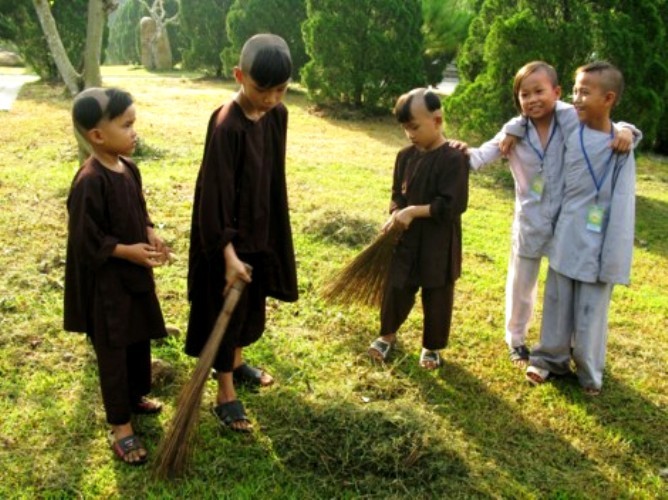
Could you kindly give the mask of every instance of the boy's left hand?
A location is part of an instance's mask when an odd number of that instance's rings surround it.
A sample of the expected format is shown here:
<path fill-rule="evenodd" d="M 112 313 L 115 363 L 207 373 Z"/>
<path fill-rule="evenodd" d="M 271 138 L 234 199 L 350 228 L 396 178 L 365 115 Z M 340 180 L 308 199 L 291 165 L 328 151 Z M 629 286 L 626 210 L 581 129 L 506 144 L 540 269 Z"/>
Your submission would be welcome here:
<path fill-rule="evenodd" d="M 398 210 L 396 213 L 393 220 L 393 226 L 403 231 L 404 230 L 408 229 L 411 223 L 414 218 L 413 211 L 411 206 Z"/>
<path fill-rule="evenodd" d="M 631 130 L 624 127 L 618 130 L 615 128 L 614 136 L 612 140 L 610 145 L 611 149 L 617 153 L 623 154 L 631 151 L 633 145 L 634 139 L 633 134 Z"/>
<path fill-rule="evenodd" d="M 503 156 L 507 157 L 516 145 L 519 140 L 518 137 L 512 135 L 506 134 L 504 138 L 499 142 L 499 149 Z"/>

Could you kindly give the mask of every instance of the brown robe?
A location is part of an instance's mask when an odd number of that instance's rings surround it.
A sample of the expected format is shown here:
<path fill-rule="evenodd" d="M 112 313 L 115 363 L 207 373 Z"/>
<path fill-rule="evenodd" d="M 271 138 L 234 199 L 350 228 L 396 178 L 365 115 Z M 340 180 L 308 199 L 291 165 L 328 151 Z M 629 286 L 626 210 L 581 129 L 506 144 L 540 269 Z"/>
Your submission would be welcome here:
<path fill-rule="evenodd" d="M 64 327 L 66 331 L 85 332 L 92 336 L 104 336 L 106 344 L 112 347 L 122 347 L 151 338 L 166 336 L 164 321 L 156 295 L 152 270 L 111 256 L 116 244 L 148 243 L 147 226 L 151 224 L 142 192 L 141 177 L 138 169 L 130 159 L 122 158 L 126 168 L 124 173 L 112 172 L 92 157 L 87 160 L 74 177 L 67 203 L 69 214 L 64 306 Z"/>
<path fill-rule="evenodd" d="M 415 286 L 433 288 L 453 283 L 461 275 L 462 241 L 461 214 L 467 209 L 469 164 L 463 153 L 445 144 L 435 150 L 422 152 L 414 146 L 406 147 L 398 153 L 395 165 L 390 212 L 413 205 L 430 205 L 430 218 L 416 218 L 402 235 L 395 249 L 391 270 L 391 284 L 396 287 Z"/>
<path fill-rule="evenodd" d="M 224 247 L 231 242 L 241 260 L 253 265 L 252 277 L 254 284 L 261 287 L 261 295 L 292 302 L 298 298 L 295 259 L 289 217 L 285 170 L 285 155 L 287 124 L 287 110 L 281 103 L 257 121 L 250 121 L 237 103 L 232 101 L 214 111 L 208 125 L 203 158 L 196 184 L 190 241 L 188 284 L 188 298 L 192 302 L 186 344 L 186 353 L 197 357 L 207 339 L 222 305 L 222 291 L 225 285 Z"/>

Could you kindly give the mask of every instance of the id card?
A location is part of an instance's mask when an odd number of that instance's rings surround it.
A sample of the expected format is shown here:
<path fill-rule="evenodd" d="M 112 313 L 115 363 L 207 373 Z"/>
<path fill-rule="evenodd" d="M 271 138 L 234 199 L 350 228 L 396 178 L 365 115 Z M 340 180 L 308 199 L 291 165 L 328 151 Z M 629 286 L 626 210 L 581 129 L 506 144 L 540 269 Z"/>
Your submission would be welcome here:
<path fill-rule="evenodd" d="M 604 209 L 598 205 L 594 204 L 588 207 L 587 216 L 587 221 L 586 228 L 591 231 L 597 233 L 601 233 L 602 229 L 603 222 L 604 216 Z"/>
<path fill-rule="evenodd" d="M 537 173 L 532 179 L 530 183 L 530 193 L 531 197 L 537 200 L 541 200 L 544 188 L 544 180 L 541 174 Z"/>

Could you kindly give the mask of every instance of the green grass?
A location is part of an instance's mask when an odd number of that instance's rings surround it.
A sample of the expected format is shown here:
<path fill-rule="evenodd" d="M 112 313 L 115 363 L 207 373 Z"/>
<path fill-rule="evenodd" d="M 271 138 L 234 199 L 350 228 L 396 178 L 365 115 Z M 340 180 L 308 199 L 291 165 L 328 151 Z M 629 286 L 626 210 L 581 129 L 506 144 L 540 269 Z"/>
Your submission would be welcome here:
<path fill-rule="evenodd" d="M 508 361 L 503 338 L 504 285 L 513 207 L 512 182 L 503 164 L 471 177 L 470 206 L 464 218 L 464 273 L 457 285 L 452 335 L 443 367 L 435 374 L 417 368 L 422 318 L 418 307 L 401 330 L 397 353 L 386 367 L 370 363 L 364 352 L 378 330 L 377 310 L 329 307 L 317 294 L 325 282 L 369 241 L 386 218 L 394 156 L 405 142 L 400 129 L 392 120 L 339 121 L 313 114 L 301 92 L 289 92 L 288 180 L 301 298 L 297 304 L 269 303 L 270 317 L 265 337 L 246 352 L 250 360 L 269 369 L 278 384 L 260 392 L 240 391 L 257 431 L 250 437 L 220 432 L 209 412 L 216 387 L 209 383 L 204 396 L 192 470 L 179 482 L 152 481 L 148 468 L 132 469 L 115 460 L 108 448 L 94 356 L 84 337 L 62 331 L 62 293 L 66 232 L 65 199 L 77 164 L 69 117 L 70 102 L 62 88 L 36 83 L 25 86 L 12 111 L 0 114 L 0 270 L 0 497 L 95 498 L 436 498 L 465 497 L 558 498 L 667 498 L 668 492 L 659 470 L 668 467 L 667 364 L 668 264 L 668 163 L 659 159 L 639 158 L 637 232 L 632 286 L 616 288 L 613 297 L 604 392 L 598 399 L 585 398 L 572 378 L 531 389 Z M 188 312 L 185 285 L 192 194 L 209 113 L 235 90 L 233 84 L 202 80 L 186 73 L 152 74 L 133 68 L 104 68 L 105 84 L 122 86 L 134 94 L 138 109 L 137 127 L 145 145 L 138 159 L 143 175 L 149 209 L 160 232 L 181 259 L 155 273 L 166 321 L 184 331 Z M 195 364 L 182 353 L 183 334 L 154 346 L 153 355 L 176 366 L 176 379 L 158 382 L 154 393 L 167 404 L 162 416 L 138 418 L 135 426 L 153 452 L 175 410 L 175 398 Z M 538 339 L 539 307 L 528 338 Z"/>

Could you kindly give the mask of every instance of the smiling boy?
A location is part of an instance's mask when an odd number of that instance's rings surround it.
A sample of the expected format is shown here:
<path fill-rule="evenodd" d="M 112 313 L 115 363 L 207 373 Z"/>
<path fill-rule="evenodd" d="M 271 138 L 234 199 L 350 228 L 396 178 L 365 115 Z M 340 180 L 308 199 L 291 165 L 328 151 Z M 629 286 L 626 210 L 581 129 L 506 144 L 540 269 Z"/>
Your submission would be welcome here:
<path fill-rule="evenodd" d="M 624 87 L 622 73 L 608 62 L 594 62 L 577 69 L 573 94 L 580 125 L 566 140 L 563 199 L 549 255 L 549 268 L 545 291 L 540 342 L 532 351 L 526 377 L 533 384 L 543 383 L 550 374 L 569 373 L 571 356 L 577 368 L 577 376 L 586 394 L 595 395 L 601 391 L 606 352 L 609 307 L 614 284 L 629 284 L 634 235 L 635 203 L 635 162 L 633 153 L 617 154 L 611 152 L 609 145 L 614 132 L 614 125 L 610 118 L 611 111 L 620 99 Z"/>

